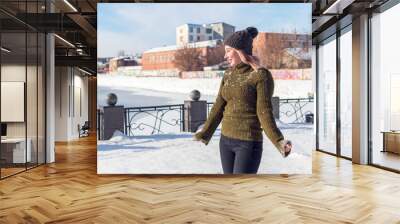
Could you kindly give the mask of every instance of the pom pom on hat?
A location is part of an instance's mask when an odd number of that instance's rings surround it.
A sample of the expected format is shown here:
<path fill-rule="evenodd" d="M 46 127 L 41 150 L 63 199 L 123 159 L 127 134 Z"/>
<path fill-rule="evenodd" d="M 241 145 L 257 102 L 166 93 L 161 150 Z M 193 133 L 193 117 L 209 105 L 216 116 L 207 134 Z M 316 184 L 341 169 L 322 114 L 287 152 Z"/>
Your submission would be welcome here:
<path fill-rule="evenodd" d="M 257 28 L 253 27 L 248 27 L 244 30 L 238 31 L 235 32 L 225 39 L 224 44 L 234 48 L 237 49 L 242 50 L 246 53 L 250 55 L 252 55 L 252 47 L 253 39 L 258 35 L 258 31 Z"/>
<path fill-rule="evenodd" d="M 251 27 L 247 27 L 246 30 L 251 36 L 253 38 L 254 38 L 258 35 L 258 31 L 257 28 Z"/>

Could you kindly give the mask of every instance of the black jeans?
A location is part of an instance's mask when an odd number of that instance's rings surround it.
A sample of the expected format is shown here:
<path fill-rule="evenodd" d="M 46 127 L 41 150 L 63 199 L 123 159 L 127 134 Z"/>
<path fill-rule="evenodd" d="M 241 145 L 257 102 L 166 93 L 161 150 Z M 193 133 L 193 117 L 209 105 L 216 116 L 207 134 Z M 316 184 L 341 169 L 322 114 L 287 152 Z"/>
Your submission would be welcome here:
<path fill-rule="evenodd" d="M 219 143 L 221 160 L 224 174 L 235 174 L 248 173 L 253 174 L 257 173 L 260 163 L 262 155 L 263 147 L 262 149 L 263 144 L 262 142 L 254 141 L 248 141 L 230 138 L 222 135 Z"/>

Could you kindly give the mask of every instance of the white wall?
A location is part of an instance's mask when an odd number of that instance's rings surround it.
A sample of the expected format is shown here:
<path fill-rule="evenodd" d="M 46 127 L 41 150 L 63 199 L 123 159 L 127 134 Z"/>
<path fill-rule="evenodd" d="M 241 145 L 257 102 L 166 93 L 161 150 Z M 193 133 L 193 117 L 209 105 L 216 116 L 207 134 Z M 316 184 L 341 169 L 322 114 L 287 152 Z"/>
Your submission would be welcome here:
<path fill-rule="evenodd" d="M 183 24 L 185 25 L 178 26 L 176 29 L 176 45 L 182 45 L 186 43 L 188 43 L 189 33 L 189 29 L 187 24 Z M 183 37 L 182 42 L 180 39 L 181 35 Z M 182 30 L 182 33 L 179 31 Z"/>
<path fill-rule="evenodd" d="M 71 132 L 72 138 L 76 138 L 79 137 L 78 126 L 78 125 L 82 126 L 86 120 L 87 122 L 88 120 L 88 79 L 89 78 L 78 75 L 83 73 L 76 74 L 76 70 L 75 69 L 74 82 L 74 96 L 72 96 L 75 100 L 74 99 L 73 117 L 71 121 L 71 125 L 72 129 Z"/>
<path fill-rule="evenodd" d="M 44 128 L 45 124 L 44 107 L 44 77 L 40 66 L 38 67 L 39 71 L 36 71 L 37 67 L 29 65 L 13 63 L 14 64 L 2 64 L 1 69 L 1 82 L 24 82 L 26 86 L 26 98 L 18 108 L 2 107 L 2 114 L 7 113 L 22 113 L 22 121 L 18 122 L 7 122 L 7 137 L 11 138 L 15 137 L 20 138 L 24 138 L 25 134 L 29 140 L 31 151 L 32 161 L 36 163 L 36 158 L 39 158 L 39 163 L 44 163 L 44 154 L 45 147 L 44 136 L 45 132 Z M 2 89 L 2 98 L 7 98 L 8 96 L 3 94 L 11 94 Z M 24 89 L 20 89 L 18 94 L 24 94 Z M 26 111 L 26 121 L 24 115 Z M 25 99 L 25 96 L 20 97 Z"/>
<path fill-rule="evenodd" d="M 176 45 L 182 45 L 193 42 L 203 41 L 207 41 L 209 36 L 213 36 L 211 32 L 211 34 L 207 34 L 206 31 L 207 26 L 199 25 L 200 26 L 195 25 L 191 26 L 193 27 L 193 32 L 188 32 L 190 31 L 189 26 L 188 24 L 186 24 L 176 27 Z M 193 40 L 191 41 L 189 39 L 190 34 L 193 38 Z M 200 33 L 197 33 L 197 28 L 200 28 Z M 201 37 L 200 38 L 200 40 L 197 40 L 197 36 Z M 183 38 L 181 42 L 180 37 L 184 37 Z M 211 26 L 207 27 L 210 28 L 214 28 Z M 181 31 L 182 29 L 182 33 Z"/>
<path fill-rule="evenodd" d="M 84 74 L 75 68 L 67 67 L 56 67 L 56 83 L 55 106 L 56 131 L 55 138 L 56 141 L 68 141 L 79 138 L 78 125 L 83 125 L 88 119 L 88 78 L 81 75 Z"/>
<path fill-rule="evenodd" d="M 68 67 L 56 67 L 55 70 L 55 141 L 67 141 L 68 137 L 68 126 L 67 124 L 69 113 L 68 109 L 69 105 L 68 100 L 69 100 L 68 91 L 70 80 L 68 73 Z"/>
<path fill-rule="evenodd" d="M 18 81 L 25 82 L 26 68 L 24 63 L 24 65 L 12 64 L 4 65 L 4 63 L 1 67 L 1 81 Z M 26 123 L 24 122 L 8 122 L 7 125 L 7 137 L 25 137 L 25 131 Z M 7 110 L 7 108 L 1 108 L 1 110 Z"/>
<path fill-rule="evenodd" d="M 11 81 L 26 82 L 25 78 L 26 74 L 26 68 L 24 63 L 24 65 L 12 64 L 3 64 L 1 67 L 1 81 Z M 24 122 L 7 122 L 7 136 L 10 137 L 25 137 L 25 129 L 26 123 Z M 7 110 L 7 108 L 1 108 L 1 110 Z M 30 70 L 29 67 L 28 70 Z"/>

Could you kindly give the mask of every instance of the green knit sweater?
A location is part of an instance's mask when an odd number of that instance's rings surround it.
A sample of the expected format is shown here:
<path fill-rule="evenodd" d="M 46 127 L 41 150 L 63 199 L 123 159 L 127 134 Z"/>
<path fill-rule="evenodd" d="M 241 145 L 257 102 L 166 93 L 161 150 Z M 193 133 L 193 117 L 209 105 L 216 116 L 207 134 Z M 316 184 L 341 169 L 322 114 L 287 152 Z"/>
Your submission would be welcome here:
<path fill-rule="evenodd" d="M 278 142 L 284 138 L 281 132 L 276 125 L 275 120 L 273 116 L 271 98 L 273 94 L 274 86 L 274 82 L 271 74 L 266 68 L 261 68 L 256 71 L 250 66 L 242 62 L 226 71 L 220 85 L 220 88 L 215 102 L 212 108 L 208 118 L 200 132 L 196 133 L 195 138 L 202 141 L 207 145 L 216 129 L 222 120 L 222 135 L 235 139 L 257 141 L 262 141 L 262 130 L 264 130 L 266 135 L 277 148 L 281 147 Z"/>

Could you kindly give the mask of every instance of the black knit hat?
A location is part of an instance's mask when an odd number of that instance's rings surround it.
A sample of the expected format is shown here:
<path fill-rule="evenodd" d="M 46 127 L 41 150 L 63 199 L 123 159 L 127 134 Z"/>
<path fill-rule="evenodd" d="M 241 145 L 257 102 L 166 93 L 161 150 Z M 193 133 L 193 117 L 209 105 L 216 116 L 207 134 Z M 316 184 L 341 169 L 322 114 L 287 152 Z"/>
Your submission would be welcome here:
<path fill-rule="evenodd" d="M 252 55 L 252 48 L 253 38 L 257 37 L 258 31 L 256 28 L 252 27 L 248 27 L 244 30 L 243 30 L 235 32 L 229 36 L 228 36 L 224 42 L 224 44 L 234 48 L 237 49 L 242 50 L 246 53 L 250 55 Z"/>

